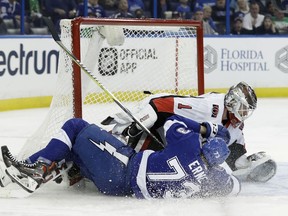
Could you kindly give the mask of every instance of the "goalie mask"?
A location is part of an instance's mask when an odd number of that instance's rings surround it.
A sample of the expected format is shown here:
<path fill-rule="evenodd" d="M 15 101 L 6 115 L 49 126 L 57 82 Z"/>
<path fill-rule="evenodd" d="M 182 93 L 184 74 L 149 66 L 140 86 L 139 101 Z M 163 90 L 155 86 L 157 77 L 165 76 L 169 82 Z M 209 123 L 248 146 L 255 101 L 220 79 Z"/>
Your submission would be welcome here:
<path fill-rule="evenodd" d="M 252 115 L 253 111 L 256 109 L 257 105 L 257 97 L 254 91 L 251 86 L 250 86 L 244 82 L 241 82 L 231 87 L 228 92 L 225 96 L 224 102 L 225 106 L 229 112 L 233 113 L 236 118 L 241 122 L 242 122 Z"/>

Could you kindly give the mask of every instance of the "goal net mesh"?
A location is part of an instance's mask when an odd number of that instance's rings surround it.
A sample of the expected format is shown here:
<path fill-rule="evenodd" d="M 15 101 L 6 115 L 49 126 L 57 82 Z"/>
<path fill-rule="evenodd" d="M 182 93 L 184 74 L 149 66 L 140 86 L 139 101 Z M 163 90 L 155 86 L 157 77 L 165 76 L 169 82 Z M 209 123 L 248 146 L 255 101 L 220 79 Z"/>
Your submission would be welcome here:
<path fill-rule="evenodd" d="M 79 22 L 78 33 L 73 32 L 71 20 L 61 20 L 61 41 L 83 64 L 100 83 L 107 89 L 126 107 L 130 110 L 136 109 L 139 102 L 152 94 L 165 93 L 181 95 L 198 95 L 199 90 L 198 85 L 199 67 L 198 69 L 199 47 L 197 40 L 197 28 L 192 25 L 181 25 L 156 22 L 151 21 L 139 25 L 137 21 L 122 25 L 116 24 L 111 20 L 106 23 L 97 23 L 97 18 L 88 22 Z M 43 123 L 33 135 L 29 138 L 18 156 L 24 158 L 45 147 L 51 138 L 55 136 L 65 121 L 73 117 L 81 117 L 89 122 L 98 124 L 109 115 L 122 111 L 109 95 L 101 89 L 93 79 L 74 65 L 70 58 L 64 51 L 60 50 L 57 82 L 55 86 L 55 90 L 48 114 Z M 81 80 L 75 80 L 75 70 L 80 70 Z M 75 106 L 81 107 L 81 113 L 75 115 Z M 74 92 L 80 92 L 77 97 Z M 108 130 L 108 126 L 103 127 Z"/>

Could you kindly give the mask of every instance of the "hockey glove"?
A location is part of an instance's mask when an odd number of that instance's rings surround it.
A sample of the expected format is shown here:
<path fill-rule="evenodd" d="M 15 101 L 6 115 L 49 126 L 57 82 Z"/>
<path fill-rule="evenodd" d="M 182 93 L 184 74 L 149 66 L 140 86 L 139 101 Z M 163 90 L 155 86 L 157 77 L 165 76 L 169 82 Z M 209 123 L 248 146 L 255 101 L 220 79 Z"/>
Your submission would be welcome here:
<path fill-rule="evenodd" d="M 277 165 L 275 161 L 268 155 L 264 152 L 257 152 L 247 157 L 244 155 L 237 159 L 235 163 L 237 170 L 232 173 L 236 176 L 236 177 L 242 181 L 262 182 L 266 182 L 272 178 L 276 173 L 277 169 Z"/>
<path fill-rule="evenodd" d="M 226 143 L 228 144 L 230 140 L 230 134 L 228 130 L 224 127 L 222 125 L 214 124 L 216 123 L 207 122 L 203 122 L 201 125 L 205 127 L 206 127 L 206 135 L 204 136 L 205 138 L 212 137 L 219 137 L 225 140 Z"/>
<path fill-rule="evenodd" d="M 136 125 L 136 123 L 133 123 L 125 129 L 122 133 L 122 134 L 124 137 L 128 137 L 128 139 L 127 143 L 130 147 L 135 148 L 142 135 L 142 133 L 143 131 L 138 129 Z"/>
<path fill-rule="evenodd" d="M 131 124 L 123 130 L 122 135 L 124 136 L 135 137 L 142 133 L 143 131 L 138 129 L 135 122 L 134 122 Z"/>

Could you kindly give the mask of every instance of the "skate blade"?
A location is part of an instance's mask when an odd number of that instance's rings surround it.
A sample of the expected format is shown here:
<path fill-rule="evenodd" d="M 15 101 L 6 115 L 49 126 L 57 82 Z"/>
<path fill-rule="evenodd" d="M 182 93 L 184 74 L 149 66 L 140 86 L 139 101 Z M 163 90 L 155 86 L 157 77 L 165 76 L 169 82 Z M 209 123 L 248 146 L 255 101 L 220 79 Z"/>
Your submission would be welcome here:
<path fill-rule="evenodd" d="M 1 187 L 5 187 L 9 184 L 11 183 L 11 179 L 6 175 L 5 171 L 6 167 L 4 163 L 4 161 L 3 163 L 0 159 L 0 185 Z"/>
<path fill-rule="evenodd" d="M 32 195 L 32 193 L 28 193 L 27 191 L 22 189 L 22 187 L 19 187 L 18 184 L 16 184 L 10 183 L 12 184 L 8 184 L 6 187 L 0 188 L 0 199 L 3 198 L 24 198 L 28 197 Z"/>
<path fill-rule="evenodd" d="M 6 173 L 10 178 L 13 181 L 23 188 L 25 190 L 30 193 L 33 193 L 39 186 L 37 182 L 32 178 L 28 176 L 27 176 L 20 177 L 20 174 L 18 170 L 12 165 L 6 169 Z"/>

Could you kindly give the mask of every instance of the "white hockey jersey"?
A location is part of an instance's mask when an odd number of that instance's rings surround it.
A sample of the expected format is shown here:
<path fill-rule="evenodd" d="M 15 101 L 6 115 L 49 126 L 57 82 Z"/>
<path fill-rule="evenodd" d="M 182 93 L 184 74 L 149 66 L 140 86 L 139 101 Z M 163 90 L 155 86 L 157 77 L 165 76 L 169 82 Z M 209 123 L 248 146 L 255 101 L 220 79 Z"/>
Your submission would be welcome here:
<path fill-rule="evenodd" d="M 164 134 L 161 134 L 161 129 L 166 119 L 172 115 L 176 114 L 196 121 L 200 123 L 209 121 L 215 123 L 219 124 L 223 124 L 222 119 L 224 112 L 224 100 L 225 94 L 219 93 L 210 92 L 196 97 L 188 96 L 181 96 L 165 94 L 156 94 L 149 97 L 145 99 L 132 111 L 135 117 L 140 120 L 143 125 L 150 129 L 152 128 L 158 131 L 158 132 L 162 138 Z M 235 142 L 244 146 L 245 142 L 244 137 L 242 131 L 243 127 L 243 123 L 236 127 L 233 127 L 228 121 L 225 125 L 230 133 L 231 137 L 229 145 Z M 114 132 L 129 125 L 133 121 L 128 115 L 124 113 L 118 114 L 113 117 L 117 124 L 114 128 Z"/>

